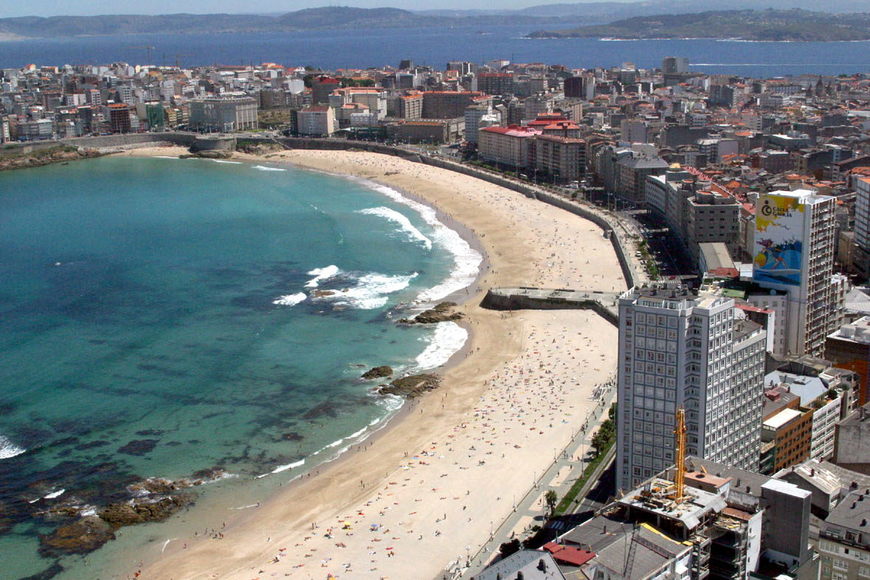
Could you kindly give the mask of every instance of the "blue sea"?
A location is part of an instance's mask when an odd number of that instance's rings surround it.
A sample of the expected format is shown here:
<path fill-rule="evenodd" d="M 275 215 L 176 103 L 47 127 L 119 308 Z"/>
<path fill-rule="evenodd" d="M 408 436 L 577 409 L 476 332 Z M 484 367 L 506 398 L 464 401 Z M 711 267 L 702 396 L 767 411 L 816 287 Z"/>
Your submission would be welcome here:
<path fill-rule="evenodd" d="M 465 342 L 466 332 L 452 322 L 425 328 L 399 325 L 395 321 L 467 286 L 476 278 L 481 256 L 431 210 L 382 186 L 271 164 L 240 164 L 206 160 L 104 158 L 0 174 L 0 436 L 0 579 L 27 577 L 59 564 L 70 569 L 63 577 L 86 578 L 79 557 L 40 558 L 37 538 L 65 521 L 42 517 L 38 513 L 57 505 L 98 506 L 124 498 L 127 484 L 148 476 L 178 478 L 218 467 L 226 473 L 218 486 L 254 501 L 250 489 L 286 482 L 373 432 L 401 406 L 399 398 L 375 395 L 360 375 L 371 366 L 386 364 L 407 373 L 438 367 Z"/>
<path fill-rule="evenodd" d="M 289 66 L 308 66 L 328 69 L 397 66 L 402 59 L 443 68 L 450 59 L 482 63 L 494 59 L 508 59 L 514 62 L 543 62 L 577 68 L 610 67 L 631 61 L 640 67 L 658 67 L 665 56 L 684 56 L 689 58 L 692 70 L 710 74 L 728 74 L 765 78 L 785 75 L 870 73 L 870 42 L 752 42 L 708 39 L 619 41 L 592 39 L 528 39 L 523 37 L 533 30 L 528 26 L 487 26 L 483 27 L 446 27 L 378 29 L 370 31 L 348 30 L 281 33 L 187 34 L 52 38 L 0 43 L 0 67 L 20 67 L 24 65 L 103 64 L 115 62 L 145 63 L 149 56 L 142 46 L 154 46 L 149 64 L 193 66 L 217 64 L 240 65 L 274 62 Z"/>

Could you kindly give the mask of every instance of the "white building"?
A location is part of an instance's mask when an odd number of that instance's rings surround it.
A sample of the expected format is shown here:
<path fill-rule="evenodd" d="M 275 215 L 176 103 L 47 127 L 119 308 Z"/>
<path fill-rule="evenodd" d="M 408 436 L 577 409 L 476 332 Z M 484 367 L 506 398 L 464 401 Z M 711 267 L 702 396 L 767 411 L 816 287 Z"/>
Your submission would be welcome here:
<path fill-rule="evenodd" d="M 854 181 L 857 197 L 855 207 L 855 224 L 854 228 L 855 236 L 855 242 L 858 247 L 858 254 L 855 263 L 863 266 L 863 275 L 870 277 L 870 177 L 858 177 Z"/>
<path fill-rule="evenodd" d="M 230 132 L 258 128 L 258 105 L 257 100 L 246 96 L 226 96 L 224 97 L 211 97 L 193 100 L 190 104 L 189 125 L 192 130 L 215 132 Z"/>
<path fill-rule="evenodd" d="M 674 463 L 674 417 L 677 406 L 686 409 L 687 453 L 744 469 L 757 470 L 760 448 L 760 433 L 766 333 L 759 325 L 741 318 L 733 299 L 722 295 L 716 287 L 705 287 L 698 296 L 680 285 L 657 284 L 649 287 L 634 288 L 622 295 L 619 301 L 619 353 L 618 386 L 619 416 L 617 434 L 617 489 L 628 490 Z"/>
<path fill-rule="evenodd" d="M 755 252 L 753 278 L 761 287 L 785 291 L 789 300 L 786 350 L 788 354 L 822 356 L 827 334 L 834 331 L 842 309 L 841 294 L 836 286 L 841 283 L 833 278 L 833 267 L 836 248 L 835 231 L 835 198 L 816 194 L 813 190 L 798 189 L 793 191 L 776 191 L 760 196 L 756 208 Z"/>

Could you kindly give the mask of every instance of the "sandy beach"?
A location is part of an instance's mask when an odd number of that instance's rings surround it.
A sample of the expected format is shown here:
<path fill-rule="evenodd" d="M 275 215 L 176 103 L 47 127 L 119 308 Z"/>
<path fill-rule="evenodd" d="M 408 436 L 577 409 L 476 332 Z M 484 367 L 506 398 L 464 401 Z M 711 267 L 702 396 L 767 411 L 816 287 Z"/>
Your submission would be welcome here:
<path fill-rule="evenodd" d="M 388 156 L 362 152 L 294 150 L 258 157 L 237 154 L 236 159 L 296 166 L 369 179 L 407 193 L 439 209 L 449 227 L 465 226 L 478 240 L 489 261 L 473 295 L 462 306 L 471 335 L 469 343 L 444 369 L 442 386 L 415 402 L 380 436 L 282 490 L 254 509 L 227 515 L 226 525 L 216 533 L 176 539 L 161 553 L 166 537 L 141 554 L 143 565 L 125 569 L 128 577 L 140 570 L 142 578 L 328 578 L 435 578 L 448 566 L 472 556 L 571 439 L 594 406 L 593 389 L 614 375 L 616 360 L 616 329 L 590 311 L 548 311 L 494 312 L 477 306 L 489 287 L 516 285 L 613 291 L 626 287 L 614 251 L 597 226 L 569 213 L 473 178 Z M 186 153 L 184 149 L 155 147 L 123 153 L 129 155 L 165 156 Z"/>

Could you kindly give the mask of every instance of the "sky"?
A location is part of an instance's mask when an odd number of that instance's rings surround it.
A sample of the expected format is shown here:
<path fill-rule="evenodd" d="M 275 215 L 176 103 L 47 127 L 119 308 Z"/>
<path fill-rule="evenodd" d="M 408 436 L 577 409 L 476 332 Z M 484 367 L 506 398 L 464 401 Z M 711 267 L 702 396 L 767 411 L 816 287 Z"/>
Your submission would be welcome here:
<path fill-rule="evenodd" d="M 41 0 L 34 2 L 23 2 L 16 0 L 0 0 L 0 17 L 114 14 L 167 14 L 183 12 L 192 13 L 249 13 L 253 11 L 250 3 L 241 3 L 236 0 L 188 0 L 181 2 L 173 0 Z M 326 6 L 352 6 L 368 8 L 387 6 L 408 9 L 510 9 L 542 4 L 556 3 L 566 0 L 434 0 L 424 3 L 416 0 L 257 0 L 255 9 L 257 13 L 284 13 L 306 8 Z"/>

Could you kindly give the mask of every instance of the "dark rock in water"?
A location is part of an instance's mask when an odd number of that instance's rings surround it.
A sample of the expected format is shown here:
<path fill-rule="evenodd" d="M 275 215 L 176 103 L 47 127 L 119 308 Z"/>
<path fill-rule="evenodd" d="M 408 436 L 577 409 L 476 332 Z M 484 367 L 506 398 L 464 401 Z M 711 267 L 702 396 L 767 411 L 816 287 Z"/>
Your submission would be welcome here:
<path fill-rule="evenodd" d="M 4 534 L 11 530 L 15 522 L 12 516 L 11 509 L 10 511 L 4 503 L 0 503 L 0 535 Z"/>
<path fill-rule="evenodd" d="M 226 470 L 220 466 L 195 471 L 191 476 L 195 480 L 199 480 L 209 481 L 218 479 L 226 475 Z M 194 486 L 196 483 L 194 480 Z"/>
<path fill-rule="evenodd" d="M 113 529 L 117 529 L 124 526 L 148 522 L 163 521 L 193 501 L 192 496 L 185 494 L 172 495 L 155 500 L 135 500 L 131 503 L 122 503 L 110 504 L 99 512 L 99 517 Z"/>
<path fill-rule="evenodd" d="M 128 486 L 128 490 L 132 493 L 140 493 L 144 492 L 148 493 L 161 494 L 168 493 L 179 490 L 183 487 L 187 487 L 187 485 L 180 485 L 169 479 L 153 477 L 140 481 Z"/>
<path fill-rule="evenodd" d="M 393 375 L 393 369 L 389 366 L 384 365 L 382 366 L 377 366 L 366 372 L 362 375 L 362 379 L 370 380 L 370 379 L 387 377 Z"/>
<path fill-rule="evenodd" d="M 328 416 L 333 418 L 337 416 L 334 406 L 329 402 L 324 402 L 312 408 L 303 415 L 303 419 L 310 420 L 319 418 L 324 416 Z"/>
<path fill-rule="evenodd" d="M 47 557 L 58 556 L 66 554 L 86 554 L 99 548 L 107 542 L 115 537 L 114 532 L 109 523 L 96 516 L 88 516 L 70 524 L 60 527 L 50 535 L 40 536 L 40 554 Z"/>
<path fill-rule="evenodd" d="M 297 432 L 289 432 L 282 435 L 282 439 L 288 441 L 300 441 L 305 438 Z"/>
<path fill-rule="evenodd" d="M 411 319 L 401 319 L 399 323 L 412 324 L 416 323 L 421 324 L 431 324 L 448 321 L 454 321 L 462 319 L 464 317 L 463 313 L 454 311 L 457 303 L 449 302 L 441 302 L 433 308 L 425 311 Z"/>
<path fill-rule="evenodd" d="M 50 445 L 51 447 L 60 446 L 73 445 L 79 443 L 79 437 L 65 437 L 67 438 L 60 439 L 53 441 Z"/>
<path fill-rule="evenodd" d="M 158 436 L 162 435 L 166 432 L 162 430 L 150 429 L 136 431 L 136 435 L 143 436 Z"/>
<path fill-rule="evenodd" d="M 103 446 L 109 445 L 109 442 L 104 440 L 98 440 L 90 442 L 81 444 L 76 446 L 75 449 L 79 451 L 82 451 Z"/>
<path fill-rule="evenodd" d="M 314 298 L 328 297 L 336 294 L 336 292 L 332 290 L 315 290 L 311 293 Z"/>
<path fill-rule="evenodd" d="M 121 447 L 117 451 L 118 453 L 138 456 L 142 456 L 152 451 L 156 446 L 159 440 L 153 439 L 144 439 L 142 440 L 134 440 Z"/>
<path fill-rule="evenodd" d="M 26 577 L 19 579 L 22 580 L 50 580 L 56 576 L 63 572 L 64 568 L 60 564 L 59 562 L 55 561 L 50 567 L 36 574 Z"/>
<path fill-rule="evenodd" d="M 79 517 L 84 508 L 79 505 L 73 505 L 65 504 L 63 505 L 53 506 L 44 512 L 36 512 L 36 515 L 43 516 L 50 518 L 58 518 L 56 517 L 68 518 Z"/>
<path fill-rule="evenodd" d="M 396 395 L 408 398 L 414 398 L 434 389 L 440 384 L 440 378 L 436 375 L 424 374 L 403 377 L 392 381 L 389 385 L 382 387 L 379 391 L 380 394 L 389 394 Z"/>

